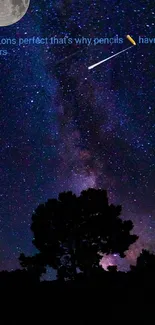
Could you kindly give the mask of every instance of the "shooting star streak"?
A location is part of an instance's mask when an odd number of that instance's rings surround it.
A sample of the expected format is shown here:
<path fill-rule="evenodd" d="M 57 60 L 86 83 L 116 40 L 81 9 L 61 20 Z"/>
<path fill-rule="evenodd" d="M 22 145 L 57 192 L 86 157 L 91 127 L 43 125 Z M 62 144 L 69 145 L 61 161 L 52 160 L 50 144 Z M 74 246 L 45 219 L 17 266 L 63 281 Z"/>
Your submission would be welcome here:
<path fill-rule="evenodd" d="M 94 68 L 95 67 L 108 60 L 124 52 L 133 47 L 135 46 L 133 45 L 129 47 L 111 56 L 93 65 L 88 67 L 89 70 Z"/>

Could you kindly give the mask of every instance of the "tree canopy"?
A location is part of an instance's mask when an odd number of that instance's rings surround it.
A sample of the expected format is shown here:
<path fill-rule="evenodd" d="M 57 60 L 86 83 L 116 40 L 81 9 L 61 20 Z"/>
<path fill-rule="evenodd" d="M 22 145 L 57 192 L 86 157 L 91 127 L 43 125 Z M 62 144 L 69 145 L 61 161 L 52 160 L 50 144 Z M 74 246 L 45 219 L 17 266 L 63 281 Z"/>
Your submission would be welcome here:
<path fill-rule="evenodd" d="M 149 251 L 145 249 L 144 248 L 139 256 L 138 255 L 137 261 L 135 266 L 131 265 L 130 267 L 131 271 L 142 272 L 155 272 L 155 256 L 154 254 L 149 252 Z"/>
<path fill-rule="evenodd" d="M 20 259 L 23 266 L 33 264 L 42 266 L 50 266 L 57 270 L 58 278 L 67 279 L 74 279 L 78 271 L 86 273 L 90 272 L 93 268 L 100 268 L 99 263 L 101 257 L 101 253 L 111 254 L 116 253 L 123 257 L 125 252 L 138 238 L 137 236 L 129 233 L 133 228 L 133 224 L 131 220 L 123 221 L 120 217 L 122 210 L 121 206 L 110 205 L 108 201 L 107 191 L 99 189 L 90 189 L 81 192 L 79 198 L 71 192 L 60 193 L 57 199 L 50 199 L 45 203 L 39 205 L 32 217 L 32 222 L 31 229 L 34 235 L 33 243 L 40 252 L 36 257 L 26 257 L 23 253 Z"/>

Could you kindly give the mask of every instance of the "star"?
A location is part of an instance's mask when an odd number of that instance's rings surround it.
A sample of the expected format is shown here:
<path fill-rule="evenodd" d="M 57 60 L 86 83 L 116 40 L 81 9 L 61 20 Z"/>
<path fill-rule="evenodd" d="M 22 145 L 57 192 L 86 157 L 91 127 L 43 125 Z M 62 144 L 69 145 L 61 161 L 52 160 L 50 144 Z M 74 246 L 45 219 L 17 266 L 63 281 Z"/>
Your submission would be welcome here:
<path fill-rule="evenodd" d="M 88 66 L 124 49 L 128 42 L 126 38 L 127 33 L 132 34 L 137 44 L 139 37 L 153 37 L 155 12 L 154 6 L 146 2 L 143 7 L 133 1 L 127 2 L 106 1 L 100 4 L 95 1 L 50 1 L 33 2 L 22 20 L 8 29 L 1 28 L 1 38 L 10 39 L 11 43 L 1 45 L 1 51 L 7 50 L 7 55 L 1 55 L 1 86 L 0 90 L 1 104 L 1 150 L 0 161 L 1 180 L 0 205 L 1 225 L 1 269 L 11 270 L 19 267 L 18 257 L 21 251 L 28 255 L 36 252 L 32 243 L 32 234 L 30 229 L 32 213 L 38 205 L 50 198 L 57 197 L 60 192 L 70 190 L 77 194 L 88 187 L 103 188 L 107 190 L 110 202 L 114 204 L 121 204 L 123 208 L 122 219 L 132 219 L 135 226 L 134 232 L 139 236 L 139 240 L 129 249 L 124 260 L 116 256 L 110 256 L 103 262 L 105 266 L 119 264 L 119 269 L 128 269 L 130 264 L 134 261 L 143 248 L 155 251 L 155 241 L 153 233 L 155 229 L 155 210 L 154 206 L 155 196 L 154 184 L 155 172 L 155 157 L 154 153 L 155 141 L 154 133 L 155 125 L 154 100 L 154 57 L 153 44 L 140 44 L 134 47 L 134 51 L 129 51 L 106 62 L 90 72 Z M 83 37 L 92 38 L 118 37 L 123 39 L 123 43 L 90 45 L 70 44 L 28 44 L 23 47 L 13 43 L 12 39 L 27 38 L 47 38 L 56 37 L 64 39 L 65 36 L 72 39 Z"/>

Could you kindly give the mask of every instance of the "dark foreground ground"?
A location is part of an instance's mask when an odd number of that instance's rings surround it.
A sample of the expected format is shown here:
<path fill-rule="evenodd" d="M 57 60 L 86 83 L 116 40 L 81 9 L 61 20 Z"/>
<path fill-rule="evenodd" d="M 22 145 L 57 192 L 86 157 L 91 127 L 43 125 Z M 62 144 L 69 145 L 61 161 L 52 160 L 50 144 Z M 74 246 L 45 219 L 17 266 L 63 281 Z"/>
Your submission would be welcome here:
<path fill-rule="evenodd" d="M 94 275 L 89 278 L 82 276 L 78 276 L 76 281 L 61 282 L 59 281 L 45 282 L 40 282 L 32 275 L 15 271 L 10 273 L 6 272 L 1 272 L 0 277 L 0 291 L 2 300 L 1 309 L 1 320 L 0 324 L 9 324 L 8 318 L 12 317 L 11 323 L 20 324 L 30 323 L 55 324 L 95 324 L 100 323 L 105 324 L 108 322 L 122 320 L 126 323 L 129 321 L 142 321 L 151 324 L 151 316 L 155 321 L 155 277 L 153 273 L 147 274 L 127 274 L 119 272 L 113 273 L 107 272 L 101 275 Z M 3 311 L 7 308 L 7 312 Z"/>
<path fill-rule="evenodd" d="M 0 293 L 4 304 L 16 304 L 16 309 L 23 301 L 23 306 L 27 311 L 31 306 L 34 311 L 37 306 L 41 306 L 41 309 L 38 307 L 36 318 L 43 307 L 50 306 L 47 310 L 47 313 L 54 313 L 58 307 L 59 312 L 57 317 L 62 316 L 61 311 L 65 305 L 69 313 L 75 309 L 77 319 L 83 308 L 86 312 L 87 308 L 89 316 L 95 307 L 105 313 L 110 307 L 110 318 L 116 318 L 118 315 L 118 311 L 115 315 L 114 310 L 120 311 L 119 317 L 125 310 L 125 305 L 127 309 L 126 319 L 133 315 L 133 311 L 141 310 L 141 314 L 149 307 L 148 317 L 152 311 L 154 314 L 154 321 L 155 319 L 155 277 L 154 273 L 127 273 L 117 272 L 113 273 L 109 272 L 104 272 L 101 274 L 96 274 L 86 278 L 86 277 L 79 275 L 75 281 L 69 281 L 65 282 L 61 281 L 41 282 L 33 275 L 26 272 L 15 271 L 10 273 L 6 272 L 0 272 Z M 154 306 L 153 308 L 149 306 Z"/>
<path fill-rule="evenodd" d="M 154 292 L 147 289 L 131 288 L 128 290 L 118 290 L 117 288 L 109 287 L 108 289 L 102 288 L 97 289 L 91 288 L 87 289 L 85 288 L 75 289 L 71 288 L 59 289 L 50 285 L 47 286 L 43 284 L 39 287 L 33 287 L 20 290 L 19 288 L 8 288 L 6 292 L 7 296 L 3 298 L 1 305 L 1 320 L 0 324 L 33 324 L 38 324 L 36 323 L 47 324 L 105 324 L 122 320 L 126 325 L 127 322 L 142 321 L 148 324 L 154 323 L 155 317 L 155 303 Z M 6 307 L 7 311 L 3 312 Z M 153 298 L 150 297 L 153 293 Z M 1 298 L 3 294 L 1 291 Z"/>

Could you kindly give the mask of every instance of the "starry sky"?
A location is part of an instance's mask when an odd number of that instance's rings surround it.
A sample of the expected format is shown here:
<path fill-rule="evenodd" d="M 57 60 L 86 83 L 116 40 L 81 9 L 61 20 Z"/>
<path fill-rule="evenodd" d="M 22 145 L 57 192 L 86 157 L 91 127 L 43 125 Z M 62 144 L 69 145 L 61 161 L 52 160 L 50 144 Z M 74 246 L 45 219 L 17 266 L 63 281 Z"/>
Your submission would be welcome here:
<path fill-rule="evenodd" d="M 1 66 L 0 107 L 0 177 L 0 270 L 12 270 L 19 267 L 18 259 L 19 253 L 32 254 L 36 251 L 32 244 L 32 234 L 30 230 L 32 213 L 39 204 L 53 197 L 57 197 L 59 192 L 70 190 L 79 195 L 82 190 L 90 187 L 107 189 L 110 202 L 123 205 L 122 218 L 132 220 L 135 226 L 134 231 L 140 239 L 130 248 L 124 261 L 117 256 L 110 256 L 102 261 L 104 267 L 118 263 L 122 270 L 134 262 L 143 247 L 155 252 L 155 148 L 155 116 L 154 103 L 155 81 L 154 56 L 155 44 L 138 44 L 138 37 L 155 37 L 155 11 L 153 1 L 130 1 L 108 0 L 104 1 L 72 0 L 39 1 L 31 0 L 27 14 L 17 23 L 11 26 L 0 27 L 0 38 L 20 38 L 37 36 L 44 37 L 86 37 L 99 38 L 117 36 L 124 39 L 122 44 L 111 44 L 85 45 L 69 44 L 27 45 L 23 46 L 7 45 L 8 55 L 0 57 Z M 135 47 L 91 70 L 87 70 L 89 66 L 130 46 L 129 42 L 126 38 L 127 33 L 131 35 L 137 43 Z"/>

